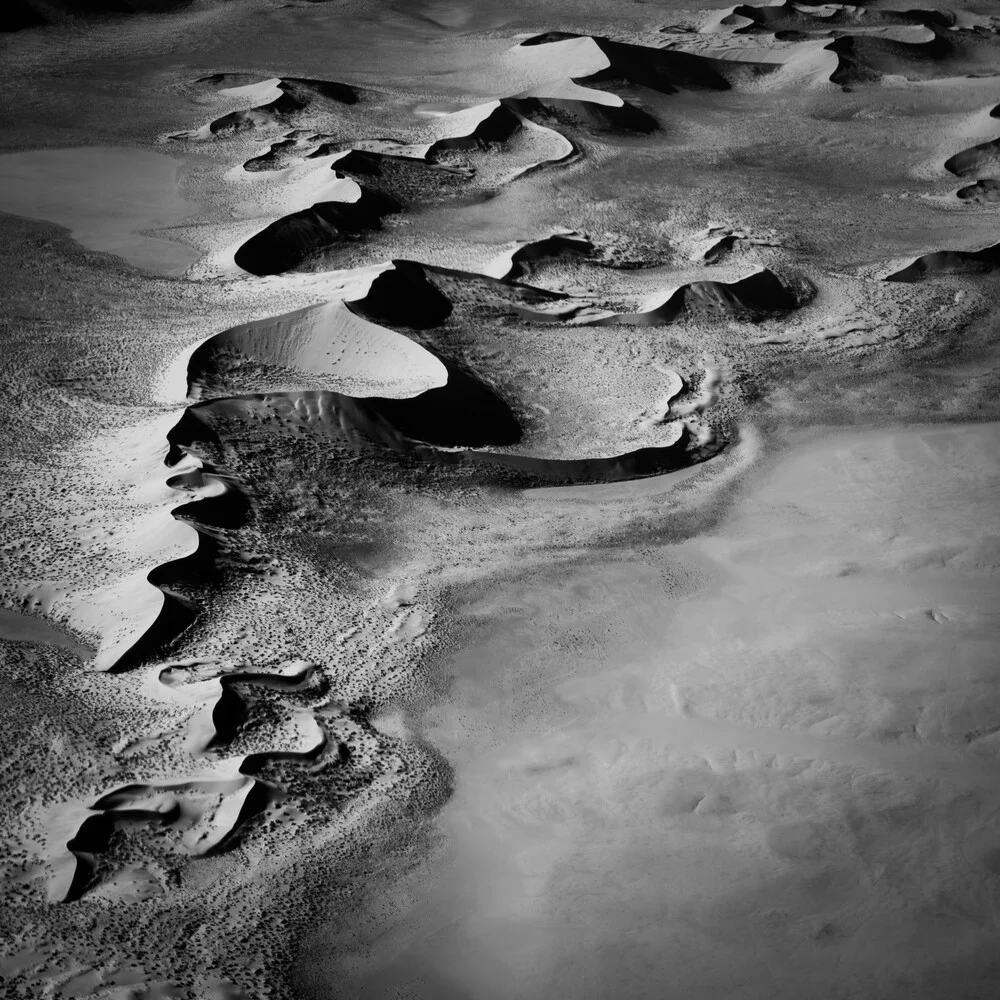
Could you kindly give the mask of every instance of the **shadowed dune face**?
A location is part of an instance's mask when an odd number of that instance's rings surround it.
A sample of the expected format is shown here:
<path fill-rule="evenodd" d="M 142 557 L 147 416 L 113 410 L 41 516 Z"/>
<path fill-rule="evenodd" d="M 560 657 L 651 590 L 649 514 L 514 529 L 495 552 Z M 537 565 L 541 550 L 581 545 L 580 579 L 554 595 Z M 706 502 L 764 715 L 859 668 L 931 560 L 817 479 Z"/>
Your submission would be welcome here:
<path fill-rule="evenodd" d="M 1000 172 L 1000 138 L 975 145 L 956 154 L 945 161 L 944 168 L 959 177 L 981 176 L 986 173 Z M 991 109 L 989 117 L 993 119 L 1000 119 L 1000 104 Z"/>
<path fill-rule="evenodd" d="M 879 9 L 871 5 L 808 5 L 785 0 L 779 3 L 763 5 L 741 4 L 734 8 L 731 15 L 723 23 L 739 24 L 738 19 L 747 18 L 752 23 L 736 27 L 736 33 L 821 32 L 842 28 L 905 26 L 909 25 L 951 27 L 955 21 L 954 15 L 948 12 L 932 9 Z"/>
<path fill-rule="evenodd" d="M 402 211 L 399 203 L 381 194 L 364 190 L 357 202 L 331 202 L 321 203 L 278 220 L 243 244 L 234 255 L 235 263 L 244 270 L 255 275 L 279 274 L 305 266 L 322 254 L 323 260 L 320 266 L 329 267 L 331 258 L 341 248 L 357 242 L 380 228 L 385 217 Z"/>
<path fill-rule="evenodd" d="M 373 322 L 416 329 L 425 329 L 444 324 L 458 304 L 463 310 L 488 311 L 495 315 L 509 315 L 546 322 L 555 317 L 545 311 L 546 307 L 558 307 L 570 300 L 565 294 L 529 286 L 513 284 L 481 274 L 431 266 L 412 261 L 393 261 L 393 269 L 377 276 L 364 298 L 347 302 L 351 310 Z"/>
<path fill-rule="evenodd" d="M 504 281 L 520 281 L 530 276 L 532 272 L 545 263 L 564 261 L 576 261 L 590 258 L 594 254 L 596 247 L 585 237 L 557 235 L 528 244 L 515 251 L 511 258 L 511 267 L 504 277 Z"/>
<path fill-rule="evenodd" d="M 526 98 L 508 98 L 505 103 L 526 118 L 540 125 L 550 128 L 576 130 L 599 136 L 617 132 L 647 134 L 654 132 L 660 127 L 656 119 L 649 113 L 627 101 L 618 106 L 550 97 L 530 97 Z"/>
<path fill-rule="evenodd" d="M 360 91 L 340 82 L 290 77 L 276 79 L 265 103 L 247 109 L 233 111 L 214 119 L 201 129 L 173 134 L 170 138 L 179 140 L 184 139 L 224 138 L 260 129 L 277 126 L 292 128 L 306 119 L 327 123 L 339 119 L 344 109 L 360 103 Z M 248 96 L 261 92 L 265 85 L 252 82 L 243 74 L 214 74 L 200 79 L 198 83 L 230 97 L 242 92 Z"/>
<path fill-rule="evenodd" d="M 444 322 L 452 313 L 452 304 L 429 278 L 429 269 L 414 261 L 393 261 L 393 268 L 377 276 L 364 298 L 346 303 L 352 311 L 374 322 L 393 327 L 398 326 L 421 329 L 437 326 Z"/>
<path fill-rule="evenodd" d="M 877 36 L 844 34 L 834 38 L 827 48 L 837 54 L 840 65 L 830 78 L 832 82 L 845 86 L 875 82 L 887 75 L 897 75 L 912 81 L 943 79 L 960 75 L 993 74 L 1000 58 L 1000 36 L 993 34 L 965 37 L 949 30 L 932 27 L 932 39 L 916 42 L 905 42 Z"/>
<path fill-rule="evenodd" d="M 939 251 L 921 256 L 910 265 L 886 277 L 886 281 L 910 283 L 922 281 L 940 275 L 965 274 L 987 274 L 1000 270 L 1000 243 L 977 251 Z"/>
<path fill-rule="evenodd" d="M 990 179 L 985 179 L 962 188 L 957 192 L 957 196 L 960 200 L 983 203 L 992 203 L 1000 201 L 1000 180 Z"/>
<path fill-rule="evenodd" d="M 580 82 L 587 85 L 598 84 L 621 84 L 648 88 L 666 94 L 672 94 L 682 90 L 728 90 L 732 84 L 720 71 L 723 67 L 720 61 L 690 53 L 614 41 L 604 36 L 590 36 L 611 63 L 607 68 L 582 78 Z M 536 46 L 583 37 L 565 32 L 549 32 L 523 41 L 521 46 Z M 740 72 L 740 67 L 728 67 L 730 72 Z"/>
<path fill-rule="evenodd" d="M 516 113 L 501 102 L 467 135 L 437 140 L 431 147 L 427 157 L 432 160 L 443 153 L 459 151 L 502 149 L 522 128 L 521 120 Z"/>
<path fill-rule="evenodd" d="M 645 312 L 615 315 L 597 320 L 598 325 L 621 323 L 643 326 L 652 326 L 672 323 L 685 316 L 703 319 L 729 317 L 751 322 L 799 308 L 811 295 L 810 289 L 803 287 L 796 291 L 789 287 L 767 268 L 731 283 L 715 281 L 695 282 L 682 286 L 672 293 L 663 304 Z"/>
<path fill-rule="evenodd" d="M 412 443 L 424 443 L 444 447 L 463 447 L 502 446 L 516 444 L 522 436 L 521 427 L 509 406 L 473 376 L 446 362 L 448 383 L 409 399 L 358 399 L 339 395 L 333 404 L 350 427 L 397 450 L 407 450 Z"/>

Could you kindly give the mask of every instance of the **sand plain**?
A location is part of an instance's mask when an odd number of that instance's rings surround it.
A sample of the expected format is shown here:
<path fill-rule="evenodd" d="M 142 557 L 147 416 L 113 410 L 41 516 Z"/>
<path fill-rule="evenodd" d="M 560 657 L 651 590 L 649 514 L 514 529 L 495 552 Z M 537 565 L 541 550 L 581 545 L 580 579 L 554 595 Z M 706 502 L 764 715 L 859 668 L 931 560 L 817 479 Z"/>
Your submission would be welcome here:
<path fill-rule="evenodd" d="M 998 277 L 996 206 L 1000 23 L 988 4 L 875 0 L 867 5 L 636 3 L 297 2 L 86 3 L 24 0 L 3 16 L 0 228 L 5 439 L 0 628 L 4 867 L 0 973 L 9 996 L 68 998 L 446 997 L 981 998 L 996 996 L 1000 831 L 997 795 Z"/>

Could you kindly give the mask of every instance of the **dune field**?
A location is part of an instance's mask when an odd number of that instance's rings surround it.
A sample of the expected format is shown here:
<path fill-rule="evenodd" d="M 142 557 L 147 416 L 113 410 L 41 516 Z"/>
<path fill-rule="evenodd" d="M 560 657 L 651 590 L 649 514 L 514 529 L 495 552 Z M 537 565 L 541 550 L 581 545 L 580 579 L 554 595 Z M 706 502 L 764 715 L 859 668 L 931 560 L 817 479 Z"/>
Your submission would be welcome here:
<path fill-rule="evenodd" d="M 863 5 L 697 0 L 486 0 L 7 0 L 0 10 L 0 408 L 5 426 L 0 541 L 0 996 L 73 1000 L 994 1000 L 1000 985 L 1000 8 L 989 0 L 871 0 Z"/>

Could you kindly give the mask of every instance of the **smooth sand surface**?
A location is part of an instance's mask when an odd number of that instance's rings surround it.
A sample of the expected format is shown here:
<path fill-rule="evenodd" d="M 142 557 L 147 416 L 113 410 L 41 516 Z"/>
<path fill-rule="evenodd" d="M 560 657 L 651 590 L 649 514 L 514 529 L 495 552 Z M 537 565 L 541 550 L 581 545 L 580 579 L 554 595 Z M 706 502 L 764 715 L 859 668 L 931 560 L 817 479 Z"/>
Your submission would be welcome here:
<path fill-rule="evenodd" d="M 0 210 L 64 225 L 84 247 L 119 255 L 138 268 L 157 274 L 180 275 L 200 254 L 179 239 L 164 234 L 152 235 L 147 231 L 161 231 L 185 222 L 197 213 L 197 206 L 185 199 L 177 188 L 179 161 L 169 156 L 140 149 L 103 147 L 81 147 L 69 149 L 48 149 L 0 155 Z"/>
<path fill-rule="evenodd" d="M 91 656 L 95 650 L 58 629 L 42 618 L 5 608 L 0 608 L 0 638 L 14 642 L 40 643 L 68 649 L 83 657 Z"/>
<path fill-rule="evenodd" d="M 520 577 L 482 589 L 460 612 L 475 619 L 481 639 L 442 661 L 450 693 L 414 724 L 455 766 L 455 793 L 437 822 L 442 840 L 431 862 L 383 905 L 403 914 L 364 946 L 363 974 L 332 960 L 344 997 L 662 996 L 705 997 L 842 997 L 841 967 L 883 996 L 892 982 L 929 996 L 936 964 L 949 955 L 987 963 L 997 888 L 964 845 L 1000 844 L 1000 779 L 992 754 L 995 683 L 1000 425 L 837 435 L 795 449 L 764 475 L 717 531 L 639 560 L 583 563 Z"/>

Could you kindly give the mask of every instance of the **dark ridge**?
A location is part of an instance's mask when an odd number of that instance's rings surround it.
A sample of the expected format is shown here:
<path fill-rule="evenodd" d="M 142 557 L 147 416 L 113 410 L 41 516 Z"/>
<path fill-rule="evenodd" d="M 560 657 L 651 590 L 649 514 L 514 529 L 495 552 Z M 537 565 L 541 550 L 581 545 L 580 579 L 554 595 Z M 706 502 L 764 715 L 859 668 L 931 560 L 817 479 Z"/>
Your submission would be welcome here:
<path fill-rule="evenodd" d="M 688 53 L 667 49 L 661 49 L 611 41 L 603 37 L 595 37 L 595 41 L 612 63 L 608 68 L 581 81 L 598 83 L 619 81 L 669 94 L 688 89 L 729 90 L 732 84 L 719 72 L 718 61 Z"/>
<path fill-rule="evenodd" d="M 590 36 L 608 58 L 611 65 L 606 69 L 576 81 L 583 84 L 616 82 L 652 89 L 669 95 L 683 89 L 727 90 L 732 85 L 722 73 L 723 61 L 671 49 L 664 49 L 614 41 L 604 36 Z M 549 32 L 521 42 L 522 46 L 545 44 L 583 36 L 565 32 Z"/>
<path fill-rule="evenodd" d="M 456 190 L 466 186 L 474 175 L 472 171 L 437 164 L 424 159 L 367 151 L 351 150 L 331 166 L 337 174 L 363 182 L 366 189 L 377 191 L 403 202 L 427 202 L 454 194 Z"/>
<path fill-rule="evenodd" d="M 418 442 L 444 447 L 472 447 L 513 445 L 522 438 L 522 429 L 509 405 L 478 379 L 445 359 L 440 358 L 449 373 L 446 384 L 407 399 L 357 398 L 334 393 L 335 405 L 344 420 L 367 437 L 406 452 L 408 442 Z"/>
<path fill-rule="evenodd" d="M 718 263 L 732 251 L 738 245 L 739 237 L 731 234 L 722 237 L 705 252 L 702 259 L 709 264 L 714 264 Z"/>
<path fill-rule="evenodd" d="M 316 666 L 311 665 L 294 674 L 274 674 L 249 671 L 237 671 L 230 674 L 223 675 L 220 679 L 223 684 L 251 684 L 271 690 L 290 692 L 300 691 L 310 684 L 317 671 Z"/>
<path fill-rule="evenodd" d="M 353 87 L 339 82 L 296 78 L 284 78 L 276 85 L 283 94 L 270 104 L 262 106 L 261 110 L 270 111 L 280 116 L 308 108 L 317 98 L 348 105 L 358 104 L 359 94 Z"/>
<path fill-rule="evenodd" d="M 1000 181 L 991 179 L 979 180 L 974 184 L 961 188 L 957 193 L 957 197 L 962 200 L 979 203 L 993 203 L 1000 202 Z"/>
<path fill-rule="evenodd" d="M 189 406 L 177 422 L 166 435 L 169 447 L 165 462 L 166 467 L 175 466 L 182 460 L 190 447 L 196 442 L 211 443 L 216 443 L 218 438 L 214 430 L 199 417 Z"/>
<path fill-rule="evenodd" d="M 314 106 L 318 102 L 332 102 L 343 105 L 352 105 L 359 102 L 359 94 L 353 87 L 337 82 L 290 78 L 279 80 L 277 87 L 282 94 L 272 102 L 246 110 L 237 110 L 213 120 L 208 127 L 213 135 L 250 130 L 284 120 L 288 125 L 296 114 Z M 218 86 L 219 77 L 225 78 L 225 74 L 218 74 L 214 77 L 203 78 L 198 82 L 208 82 Z M 189 134 L 183 133 L 173 137 L 182 138 Z"/>
<path fill-rule="evenodd" d="M 1000 138 L 975 145 L 956 154 L 945 161 L 944 166 L 951 173 L 962 178 L 972 176 L 985 169 L 994 169 L 1000 166 Z"/>
<path fill-rule="evenodd" d="M 249 718 L 246 704 L 238 692 L 234 690 L 230 684 L 223 683 L 220 695 L 213 709 L 212 716 L 212 723 L 216 733 L 208 743 L 208 748 L 229 745 Z"/>
<path fill-rule="evenodd" d="M 967 75 L 973 70 L 969 63 L 982 67 L 985 73 L 992 74 L 995 70 L 1000 49 L 995 43 L 983 45 L 983 39 L 972 41 L 951 31 L 932 26 L 934 38 L 924 42 L 909 43 L 874 36 L 845 34 L 835 37 L 825 48 L 837 54 L 839 65 L 829 79 L 840 86 L 878 81 L 885 74 L 902 76 L 909 80 L 925 80 L 959 75 L 964 71 Z"/>
<path fill-rule="evenodd" d="M 769 33 L 800 30 L 809 33 L 820 33 L 826 30 L 842 27 L 921 26 L 937 26 L 948 28 L 955 24 L 954 14 L 933 10 L 921 9 L 882 11 L 860 6 L 835 8 L 830 14 L 821 14 L 817 6 L 796 3 L 790 0 L 780 4 L 766 6 L 738 5 L 722 23 L 735 23 L 735 16 L 749 18 L 754 23 L 736 29 L 736 34 Z"/>
<path fill-rule="evenodd" d="M 537 124 L 556 129 L 577 128 L 599 133 L 609 132 L 650 134 L 660 128 L 656 118 L 626 100 L 620 108 L 593 102 L 553 98 L 506 98 L 504 103 L 526 118 Z"/>
<path fill-rule="evenodd" d="M 712 319 L 722 316 L 751 321 L 798 308 L 803 303 L 803 296 L 792 291 L 770 270 L 764 269 L 735 282 L 729 283 L 714 281 L 695 282 L 681 286 L 660 307 L 643 313 L 621 314 L 598 320 L 595 325 L 611 325 L 622 323 L 637 325 L 661 325 L 673 322 L 685 315 L 705 319 Z"/>
<path fill-rule="evenodd" d="M 394 271 L 383 272 L 376 279 L 365 297 L 345 304 L 356 314 L 382 325 L 423 329 L 443 323 L 456 305 L 466 311 L 481 312 L 488 309 L 495 315 L 504 314 L 544 322 L 552 321 L 553 317 L 532 307 L 569 300 L 568 294 L 513 283 L 476 273 L 432 266 L 412 261 L 393 260 Z"/>
<path fill-rule="evenodd" d="M 482 447 L 516 443 L 521 430 L 504 403 L 470 377 L 464 380 L 450 373 L 448 386 L 408 400 L 358 399 L 334 393 L 300 393 L 315 400 L 309 409 L 319 415 L 358 450 L 365 442 L 432 464 L 471 466 L 486 483 L 519 488 L 551 484 L 614 482 L 665 473 L 707 460 L 726 446 L 722 438 L 706 443 L 695 443 L 686 429 L 678 442 L 662 448 L 646 448 L 610 457 L 571 459 L 553 459 L 481 451 Z M 273 405 L 287 394 L 243 398 Z M 490 437 L 477 445 L 468 444 L 472 439 Z M 449 389 L 456 395 L 450 400 L 446 394 Z M 478 402 L 484 398 L 491 411 Z"/>
<path fill-rule="evenodd" d="M 244 170 L 251 172 L 261 172 L 281 169 L 294 159 L 293 152 L 299 144 L 293 139 L 287 138 L 272 144 L 267 152 L 256 157 L 248 159 L 244 164 Z"/>
<path fill-rule="evenodd" d="M 458 458 L 526 474 L 549 485 L 619 482 L 659 475 L 703 462 L 721 452 L 726 444 L 720 439 L 707 444 L 694 446 L 686 427 L 681 438 L 672 445 L 659 448 L 645 448 L 611 457 L 561 460 L 482 452 L 466 452 Z"/>
<path fill-rule="evenodd" d="M 469 135 L 438 140 L 428 149 L 427 160 L 433 163 L 440 154 L 450 152 L 461 152 L 473 150 L 486 150 L 501 146 L 512 138 L 523 126 L 517 114 L 502 103 L 479 123 Z"/>
<path fill-rule="evenodd" d="M 1000 243 L 975 251 L 939 251 L 921 256 L 908 266 L 886 277 L 886 281 L 913 283 L 940 275 L 990 273 L 1000 270 Z"/>
<path fill-rule="evenodd" d="M 356 202 L 323 202 L 278 220 L 250 239 L 237 250 L 234 259 L 237 266 L 254 275 L 280 274 L 292 270 L 323 251 L 331 251 L 359 241 L 366 235 L 381 229 L 384 216 L 402 211 L 399 203 L 383 194 L 364 190 Z"/>
<path fill-rule="evenodd" d="M 596 248 L 593 243 L 582 237 L 558 234 L 547 238 L 530 243 L 520 248 L 512 255 L 511 268 L 502 280 L 508 282 L 521 280 L 531 274 L 531 265 L 547 261 L 571 258 L 584 258 L 593 254 Z"/>
<path fill-rule="evenodd" d="M 428 270 L 424 265 L 408 260 L 393 260 L 391 269 L 377 275 L 364 298 L 345 303 L 349 309 L 361 317 L 384 326 L 423 329 L 439 326 L 446 321 L 453 311 L 452 303 L 428 280 Z"/>
<path fill-rule="evenodd" d="M 437 444 L 418 439 L 417 435 L 430 436 L 425 420 L 443 423 L 445 441 L 470 440 L 469 433 L 457 433 L 445 422 L 456 418 L 467 423 L 470 419 L 498 440 L 497 427 L 488 425 L 479 414 L 468 411 L 449 413 L 447 405 L 430 414 L 417 408 L 387 410 L 381 399 L 358 399 L 329 392 L 304 392 L 235 397 L 199 404 L 210 417 L 239 418 L 240 406 L 260 406 L 278 415 L 294 416 L 299 410 L 313 414 L 316 428 L 341 437 L 359 453 L 369 448 L 380 450 L 407 458 L 413 474 L 419 475 L 422 465 L 462 466 L 457 482 L 468 485 L 469 479 L 501 488 L 525 488 L 557 484 L 614 482 L 664 473 L 705 461 L 723 450 L 727 442 L 720 437 L 707 442 L 695 442 L 686 430 L 677 442 L 663 448 L 646 448 L 616 456 L 562 460 L 482 451 L 480 446 Z"/>

